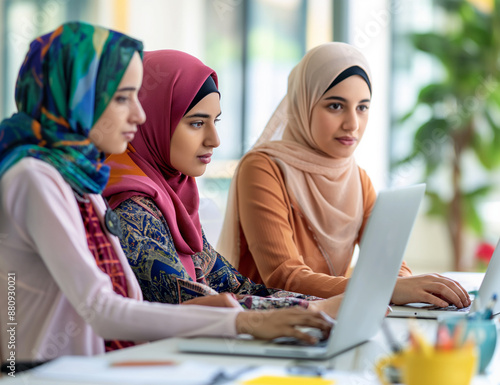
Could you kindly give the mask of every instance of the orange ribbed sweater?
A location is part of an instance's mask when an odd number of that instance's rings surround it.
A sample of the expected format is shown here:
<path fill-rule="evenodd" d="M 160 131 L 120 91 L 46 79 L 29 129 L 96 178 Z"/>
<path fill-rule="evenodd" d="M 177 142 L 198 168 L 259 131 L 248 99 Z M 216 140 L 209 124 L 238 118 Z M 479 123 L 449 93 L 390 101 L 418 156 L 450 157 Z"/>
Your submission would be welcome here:
<path fill-rule="evenodd" d="M 237 183 L 240 236 L 240 262 L 237 268 L 244 275 L 259 283 L 263 283 L 270 287 L 326 298 L 344 292 L 349 278 L 333 275 L 325 258 L 318 247 L 313 234 L 298 208 L 292 206 L 281 171 L 278 166 L 267 154 L 256 152 L 246 157 L 240 165 Z M 364 227 L 373 207 L 376 197 L 376 193 L 366 172 L 360 168 L 360 175 L 363 191 L 364 220 L 355 243 L 359 243 Z M 404 261 L 400 271 L 400 276 L 412 275 L 410 270 Z"/>

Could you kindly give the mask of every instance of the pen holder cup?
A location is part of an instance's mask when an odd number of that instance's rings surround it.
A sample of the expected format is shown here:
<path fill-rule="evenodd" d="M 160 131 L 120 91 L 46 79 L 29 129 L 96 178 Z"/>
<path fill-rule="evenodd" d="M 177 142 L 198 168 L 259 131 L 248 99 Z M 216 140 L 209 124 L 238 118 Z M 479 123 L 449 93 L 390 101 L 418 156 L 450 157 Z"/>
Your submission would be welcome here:
<path fill-rule="evenodd" d="M 401 352 L 381 359 L 376 365 L 376 372 L 380 382 L 384 385 L 390 385 L 390 381 L 387 379 L 386 372 L 391 367 L 397 369 L 400 373 L 402 381 L 405 385 L 445 385 L 449 384 L 458 385 L 469 385 L 476 371 L 477 365 L 477 349 L 473 346 L 466 347 L 445 351 L 434 350 L 430 352 L 426 352 L 419 350 L 409 349 Z"/>
<path fill-rule="evenodd" d="M 452 318 L 445 321 L 445 322 L 452 334 L 460 322 L 465 322 L 465 328 L 462 339 L 462 343 L 472 338 L 478 349 L 479 359 L 478 371 L 484 374 L 491 361 L 494 354 L 497 342 L 497 328 L 493 319 L 483 319 L 469 318 L 465 319 L 461 318 Z"/>

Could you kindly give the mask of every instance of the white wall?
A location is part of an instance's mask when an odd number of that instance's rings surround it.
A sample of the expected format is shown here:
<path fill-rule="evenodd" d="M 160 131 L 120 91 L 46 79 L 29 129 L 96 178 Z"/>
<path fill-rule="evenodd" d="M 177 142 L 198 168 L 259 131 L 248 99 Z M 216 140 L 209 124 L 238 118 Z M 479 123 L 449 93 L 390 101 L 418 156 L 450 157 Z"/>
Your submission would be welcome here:
<path fill-rule="evenodd" d="M 130 13 L 129 18 L 129 34 L 141 40 L 145 43 L 145 50 L 172 49 L 176 49 L 184 51 L 203 60 L 205 42 L 199 37 L 204 36 L 203 30 L 205 30 L 204 9 L 212 3 L 204 0 L 191 0 L 187 1 L 167 0 L 129 0 Z"/>
<path fill-rule="evenodd" d="M 390 25 L 391 19 L 394 15 L 391 9 L 389 0 L 353 0 L 349 2 L 350 8 L 350 21 L 349 42 L 361 50 L 368 60 L 372 74 L 372 87 L 373 91 L 369 122 L 363 139 L 355 153 L 358 164 L 368 172 L 377 190 L 385 188 L 388 180 L 388 160 L 389 151 L 388 146 L 389 124 L 389 112 L 388 108 L 389 102 L 390 36 L 391 30 Z"/>

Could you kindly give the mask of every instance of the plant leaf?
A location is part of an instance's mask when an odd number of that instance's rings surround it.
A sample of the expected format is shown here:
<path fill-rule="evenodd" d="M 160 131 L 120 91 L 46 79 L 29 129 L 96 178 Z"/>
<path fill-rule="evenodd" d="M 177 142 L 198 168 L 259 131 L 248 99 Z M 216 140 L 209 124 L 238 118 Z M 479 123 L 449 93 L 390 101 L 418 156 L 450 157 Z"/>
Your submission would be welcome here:
<path fill-rule="evenodd" d="M 434 83 L 426 86 L 421 89 L 418 96 L 418 102 L 432 106 L 436 103 L 442 102 L 445 99 L 453 92 L 452 88 L 449 84 L 445 83 Z"/>

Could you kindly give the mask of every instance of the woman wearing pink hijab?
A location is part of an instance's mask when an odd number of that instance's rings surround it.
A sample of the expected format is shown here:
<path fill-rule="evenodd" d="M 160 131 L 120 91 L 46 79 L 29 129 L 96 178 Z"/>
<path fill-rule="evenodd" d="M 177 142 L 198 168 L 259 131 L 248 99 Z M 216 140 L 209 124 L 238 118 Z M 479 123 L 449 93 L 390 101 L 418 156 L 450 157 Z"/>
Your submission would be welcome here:
<path fill-rule="evenodd" d="M 335 42 L 321 45 L 310 50 L 292 71 L 288 79 L 288 90 L 253 149 L 243 157 L 233 178 L 225 220 L 217 249 L 243 273 L 255 281 L 271 286 L 326 298 L 344 292 L 348 281 L 348 270 L 355 245 L 359 243 L 376 198 L 375 192 L 367 173 L 356 164 L 353 154 L 362 137 L 367 124 L 372 90 L 369 66 L 364 56 L 356 49 L 348 44 Z M 442 307 L 451 303 L 460 308 L 471 304 L 468 294 L 457 282 L 436 274 L 413 276 L 404 262 L 391 300 L 396 304 L 415 302 L 428 302 Z"/>
<path fill-rule="evenodd" d="M 220 298 L 229 306 L 241 306 L 248 309 L 262 309 L 298 306 L 322 310 L 335 317 L 341 297 L 325 299 L 274 289 L 253 282 L 243 276 L 212 248 L 203 234 L 198 213 L 199 199 L 195 178 L 203 174 L 215 149 L 220 144 L 215 125 L 221 113 L 216 73 L 193 56 L 174 50 L 164 50 L 144 53 L 144 80 L 139 96 L 147 117 L 124 154 L 110 156 L 106 162 L 111 168 L 110 180 L 104 192 L 114 210 L 120 218 L 123 234 L 121 243 L 146 299 L 154 302 L 207 304 L 207 300 L 217 305 Z M 227 295 L 221 297 L 219 293 L 230 293 L 233 301 L 227 301 Z"/>

